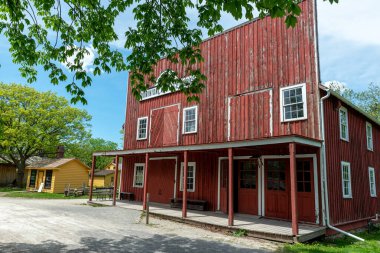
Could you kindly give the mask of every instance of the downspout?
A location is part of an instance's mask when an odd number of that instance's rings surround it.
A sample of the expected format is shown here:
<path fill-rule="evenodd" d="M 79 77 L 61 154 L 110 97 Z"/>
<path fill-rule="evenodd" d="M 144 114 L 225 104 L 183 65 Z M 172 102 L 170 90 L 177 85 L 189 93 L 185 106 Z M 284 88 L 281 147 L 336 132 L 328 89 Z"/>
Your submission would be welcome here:
<path fill-rule="evenodd" d="M 345 235 L 353 238 L 360 241 L 364 241 L 365 240 L 361 238 L 345 231 L 337 228 L 331 225 L 330 222 L 329 199 L 328 201 L 327 177 L 327 165 L 326 158 L 325 137 L 324 112 L 324 106 L 323 102 L 330 97 L 331 93 L 329 89 L 327 89 L 327 94 L 323 97 L 320 100 L 320 109 L 321 131 L 321 137 L 322 141 L 321 154 L 321 161 L 323 169 L 321 172 L 322 172 L 322 189 L 324 198 L 325 206 L 325 215 L 324 215 L 326 226 L 331 229 L 337 232 L 341 233 Z"/>

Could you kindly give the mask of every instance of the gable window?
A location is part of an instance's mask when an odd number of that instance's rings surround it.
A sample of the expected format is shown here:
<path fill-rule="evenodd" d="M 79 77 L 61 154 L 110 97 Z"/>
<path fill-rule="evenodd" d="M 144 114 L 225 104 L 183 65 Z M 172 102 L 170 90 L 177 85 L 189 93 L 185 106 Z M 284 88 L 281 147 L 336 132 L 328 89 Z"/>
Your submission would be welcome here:
<path fill-rule="evenodd" d="M 281 120 L 282 122 L 298 120 L 306 119 L 307 117 L 306 89 L 306 84 L 292 85 L 294 86 L 285 87 L 280 89 L 281 94 L 280 98 L 281 110 Z"/>
<path fill-rule="evenodd" d="M 367 149 L 371 151 L 373 151 L 373 134 L 372 125 L 368 122 L 366 122 L 366 133 L 367 145 Z"/>
<path fill-rule="evenodd" d="M 345 198 L 352 198 L 351 180 L 351 176 L 350 163 L 341 161 L 342 182 L 342 186 L 343 196 Z"/>
<path fill-rule="evenodd" d="M 35 187 L 36 180 L 37 170 L 31 170 L 30 178 L 29 183 L 29 187 Z"/>
<path fill-rule="evenodd" d="M 187 191 L 190 192 L 194 192 L 195 190 L 195 173 L 196 169 L 195 162 L 189 162 L 188 164 L 187 183 Z M 180 191 L 183 191 L 184 169 L 184 164 L 182 161 L 181 165 L 180 178 Z"/>
<path fill-rule="evenodd" d="M 142 188 L 144 185 L 144 172 L 145 164 L 143 163 L 136 163 L 134 167 L 133 188 L 134 187 Z"/>
<path fill-rule="evenodd" d="M 339 112 L 340 130 L 340 137 L 342 140 L 349 141 L 348 123 L 348 113 L 346 108 L 342 107 L 340 107 Z"/>
<path fill-rule="evenodd" d="M 369 181 L 370 191 L 370 195 L 371 197 L 375 197 L 377 196 L 376 191 L 376 185 L 375 172 L 374 168 L 370 167 L 369 168 Z"/>
<path fill-rule="evenodd" d="M 137 123 L 137 140 L 143 140 L 147 139 L 147 133 L 148 121 L 148 117 L 140 117 L 142 118 L 138 118 Z"/>
<path fill-rule="evenodd" d="M 192 133 L 196 133 L 197 131 L 197 121 L 198 115 L 197 110 L 197 106 L 193 106 L 193 107 L 184 108 L 183 111 L 183 133 L 185 134 Z"/>
<path fill-rule="evenodd" d="M 46 170 L 45 183 L 44 188 L 49 189 L 51 189 L 52 180 L 52 176 L 53 172 L 52 170 Z"/>

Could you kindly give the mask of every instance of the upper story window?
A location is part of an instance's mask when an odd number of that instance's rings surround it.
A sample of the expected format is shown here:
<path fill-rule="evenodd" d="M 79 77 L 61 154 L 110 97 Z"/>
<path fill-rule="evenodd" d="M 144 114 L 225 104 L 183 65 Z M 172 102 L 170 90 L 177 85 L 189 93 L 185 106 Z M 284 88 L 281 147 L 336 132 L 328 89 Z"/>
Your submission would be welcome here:
<path fill-rule="evenodd" d="M 346 198 L 352 198 L 351 179 L 351 174 L 350 163 L 341 161 L 341 165 L 342 181 L 342 185 L 343 197 Z"/>
<path fill-rule="evenodd" d="M 368 150 L 373 151 L 373 132 L 372 125 L 368 122 L 366 122 L 366 132 L 367 148 Z"/>
<path fill-rule="evenodd" d="M 142 118 L 138 118 L 137 123 L 137 140 L 143 140 L 147 139 L 148 120 L 148 117 L 140 117 Z"/>
<path fill-rule="evenodd" d="M 185 134 L 192 133 L 196 133 L 197 131 L 198 107 L 196 106 L 192 106 L 194 107 L 188 107 L 183 109 L 183 133 Z"/>
<path fill-rule="evenodd" d="M 142 188 L 144 184 L 144 172 L 145 164 L 143 163 L 136 163 L 134 166 L 134 172 L 133 183 L 133 187 L 135 187 Z"/>
<path fill-rule="evenodd" d="M 349 137 L 348 122 L 348 113 L 346 108 L 342 107 L 340 107 L 339 112 L 340 130 L 340 137 L 342 140 L 349 141 Z"/>
<path fill-rule="evenodd" d="M 306 84 L 292 85 L 294 86 L 285 87 L 280 89 L 281 119 L 282 122 L 300 120 L 307 118 L 307 114 L 306 91 Z"/>
<path fill-rule="evenodd" d="M 188 162 L 187 181 L 187 191 L 190 192 L 194 192 L 195 190 L 195 177 L 196 167 L 195 162 Z M 182 161 L 181 165 L 180 178 L 180 191 L 183 191 L 184 171 L 184 164 Z"/>
<path fill-rule="evenodd" d="M 376 197 L 377 193 L 376 195 L 376 185 L 375 172 L 374 168 L 370 167 L 369 168 L 369 179 L 370 195 L 372 197 Z"/>

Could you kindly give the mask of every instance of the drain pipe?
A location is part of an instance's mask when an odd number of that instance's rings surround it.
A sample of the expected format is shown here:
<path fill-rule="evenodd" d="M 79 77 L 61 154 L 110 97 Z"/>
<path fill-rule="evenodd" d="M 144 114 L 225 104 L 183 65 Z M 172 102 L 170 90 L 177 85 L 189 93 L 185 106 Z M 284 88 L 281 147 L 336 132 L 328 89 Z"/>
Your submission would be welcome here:
<path fill-rule="evenodd" d="M 325 222 L 327 227 L 335 231 L 360 241 L 364 241 L 364 239 L 342 230 L 335 227 L 330 224 L 330 219 L 329 214 L 330 216 L 329 205 L 328 197 L 327 182 L 327 164 L 326 159 L 325 138 L 324 116 L 324 107 L 323 102 L 330 97 L 331 94 L 330 89 L 326 90 L 327 94 L 325 96 L 320 99 L 320 108 L 321 136 L 322 140 L 321 155 L 321 161 L 323 165 L 322 176 L 322 189 L 324 198 L 325 208 Z"/>

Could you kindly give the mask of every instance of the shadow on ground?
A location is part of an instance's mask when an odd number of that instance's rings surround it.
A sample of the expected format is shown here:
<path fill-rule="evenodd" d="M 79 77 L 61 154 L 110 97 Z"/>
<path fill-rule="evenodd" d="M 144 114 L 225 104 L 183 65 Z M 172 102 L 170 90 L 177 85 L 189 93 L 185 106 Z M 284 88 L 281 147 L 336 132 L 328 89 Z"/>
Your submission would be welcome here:
<path fill-rule="evenodd" d="M 124 237 L 120 240 L 98 239 L 91 237 L 83 237 L 78 245 L 68 245 L 55 241 L 45 241 L 40 244 L 10 243 L 0 243 L 0 252 L 34 252 L 38 253 L 47 252 L 125 252 L 243 252 L 258 252 L 262 253 L 271 251 L 265 250 L 255 250 L 237 247 L 226 243 L 194 239 L 194 240 L 187 238 L 175 236 L 168 236 L 157 235 L 147 238 L 143 238 L 131 236 Z"/>

